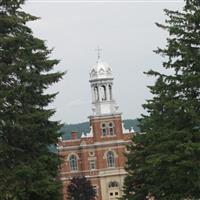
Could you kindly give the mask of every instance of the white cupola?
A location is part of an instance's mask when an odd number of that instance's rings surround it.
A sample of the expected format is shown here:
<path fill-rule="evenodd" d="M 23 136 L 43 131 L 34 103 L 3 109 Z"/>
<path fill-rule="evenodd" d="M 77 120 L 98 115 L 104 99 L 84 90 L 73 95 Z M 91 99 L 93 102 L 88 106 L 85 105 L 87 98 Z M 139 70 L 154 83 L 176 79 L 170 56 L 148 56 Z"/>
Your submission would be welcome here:
<path fill-rule="evenodd" d="M 92 105 L 93 115 L 97 116 L 106 115 L 110 115 L 117 114 L 117 111 L 118 107 L 115 102 L 113 98 L 113 90 L 112 92 L 113 86 L 113 79 L 112 70 L 110 66 L 106 63 L 105 63 L 100 60 L 100 56 L 98 53 L 98 59 L 96 63 L 92 68 L 90 74 L 90 81 L 92 93 Z"/>
<path fill-rule="evenodd" d="M 101 62 L 99 58 L 98 60 L 92 69 L 90 75 L 90 80 L 110 78 L 113 79 L 112 72 L 112 71 L 108 64 L 106 63 Z"/>

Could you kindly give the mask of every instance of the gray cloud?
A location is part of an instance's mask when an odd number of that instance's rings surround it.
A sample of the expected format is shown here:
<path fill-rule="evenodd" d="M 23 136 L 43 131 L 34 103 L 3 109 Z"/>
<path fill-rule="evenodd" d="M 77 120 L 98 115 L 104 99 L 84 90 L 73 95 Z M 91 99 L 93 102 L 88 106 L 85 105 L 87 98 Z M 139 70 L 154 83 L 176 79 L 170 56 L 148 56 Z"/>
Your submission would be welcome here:
<path fill-rule="evenodd" d="M 42 18 L 39 20 L 28 24 L 33 30 L 35 35 L 40 38 L 45 39 L 49 48 L 55 47 L 52 56 L 54 58 L 62 59 L 56 70 L 64 71 L 69 70 L 62 81 L 49 89 L 50 92 L 59 91 L 59 94 L 52 105 L 57 111 L 54 119 L 61 120 L 68 123 L 73 122 L 79 122 L 87 120 L 87 116 L 91 114 L 91 98 L 89 81 L 89 74 L 91 67 L 95 64 L 97 56 L 94 50 L 99 44 L 103 50 L 102 60 L 106 62 L 112 67 L 115 79 L 114 82 L 114 96 L 119 105 L 119 109 L 123 112 L 123 118 L 134 118 L 138 117 L 144 112 L 142 106 L 146 99 L 152 98 L 146 86 L 153 83 L 152 79 L 142 73 L 152 68 L 156 70 L 162 70 L 162 58 L 151 51 L 158 46 L 164 46 L 167 33 L 155 26 L 155 22 L 159 22 L 163 23 L 165 19 L 163 9 L 167 8 L 175 10 L 180 9 L 183 5 L 183 1 L 169 1 L 151 2 L 119 3 L 62 3 L 61 1 L 47 2 L 35 2 L 28 1 L 24 7 L 26 11 Z"/>

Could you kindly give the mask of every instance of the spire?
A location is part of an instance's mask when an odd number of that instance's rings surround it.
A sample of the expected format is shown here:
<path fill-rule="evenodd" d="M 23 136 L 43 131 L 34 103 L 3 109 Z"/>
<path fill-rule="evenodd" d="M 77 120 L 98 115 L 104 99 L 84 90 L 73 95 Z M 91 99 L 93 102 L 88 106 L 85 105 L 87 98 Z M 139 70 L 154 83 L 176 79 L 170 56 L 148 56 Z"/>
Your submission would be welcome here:
<path fill-rule="evenodd" d="M 97 62 L 100 61 L 101 56 L 101 52 L 102 50 L 98 45 L 96 50 L 95 48 L 95 51 L 97 51 Z"/>

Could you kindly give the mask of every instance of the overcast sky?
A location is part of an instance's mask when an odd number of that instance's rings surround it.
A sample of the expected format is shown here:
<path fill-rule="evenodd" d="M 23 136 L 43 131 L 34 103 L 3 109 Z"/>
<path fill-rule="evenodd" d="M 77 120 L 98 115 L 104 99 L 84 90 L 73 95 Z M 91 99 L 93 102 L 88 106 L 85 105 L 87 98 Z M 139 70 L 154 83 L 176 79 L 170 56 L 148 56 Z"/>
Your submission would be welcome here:
<path fill-rule="evenodd" d="M 45 40 L 49 48 L 54 48 L 52 58 L 57 58 L 61 60 L 56 69 L 62 71 L 68 71 L 63 80 L 50 88 L 51 93 L 58 90 L 59 94 L 51 106 L 57 110 L 54 119 L 67 123 L 74 123 L 86 121 L 91 113 L 91 94 L 89 80 L 89 73 L 97 58 L 97 53 L 95 50 L 99 44 L 102 49 L 102 60 L 110 65 L 113 71 L 114 77 L 114 97 L 119 106 L 119 110 L 123 113 L 123 119 L 134 118 L 140 117 L 140 114 L 144 112 L 142 105 L 151 95 L 146 86 L 153 83 L 152 78 L 146 76 L 142 73 L 151 69 L 162 71 L 162 58 L 152 52 L 157 47 L 163 47 L 165 44 L 167 33 L 155 26 L 155 22 L 164 22 L 165 18 L 163 11 L 164 8 L 176 10 L 182 9 L 184 3 L 180 0 L 164 1 L 166 0 L 154 1 L 146 0 L 113 2 L 109 1 L 100 2 L 94 1 L 89 2 L 57 0 L 52 1 L 42 0 L 29 0 L 22 9 L 34 15 L 42 18 L 29 24 L 33 31 L 35 36 Z"/>

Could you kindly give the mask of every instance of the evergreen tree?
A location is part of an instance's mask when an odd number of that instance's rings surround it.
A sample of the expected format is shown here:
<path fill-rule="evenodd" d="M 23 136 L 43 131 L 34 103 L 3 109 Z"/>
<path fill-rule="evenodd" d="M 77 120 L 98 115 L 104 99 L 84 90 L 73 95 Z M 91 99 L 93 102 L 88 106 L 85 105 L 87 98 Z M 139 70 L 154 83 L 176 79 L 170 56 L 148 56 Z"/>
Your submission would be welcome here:
<path fill-rule="evenodd" d="M 154 85 L 149 87 L 153 96 L 152 100 L 148 100 L 144 107 L 147 111 L 149 115 L 143 115 L 140 126 L 143 134 L 137 135 L 133 140 L 134 144 L 129 147 L 130 152 L 127 156 L 128 160 L 126 169 L 128 174 L 125 180 L 124 189 L 124 199 L 131 200 L 142 200 L 146 199 L 165 200 L 173 200 L 200 199 L 200 0 L 187 0 L 182 12 L 165 10 L 167 17 L 165 25 L 157 24 L 160 27 L 169 32 L 166 48 L 162 49 L 158 48 L 155 52 L 165 57 L 165 61 L 163 63 L 163 67 L 171 73 L 161 73 L 151 70 L 146 74 L 157 77 Z"/>
<path fill-rule="evenodd" d="M 73 177 L 70 182 L 67 189 L 68 197 L 69 200 L 94 200 L 96 193 L 96 192 L 91 184 L 90 180 L 88 180 L 84 177 Z"/>
<path fill-rule="evenodd" d="M 26 13 L 21 10 L 21 5 L 24 5 L 24 0 L 1 0 L 0 3 L 0 200 L 56 200 L 60 199 L 60 183 L 57 179 L 57 172 L 60 160 L 56 153 L 49 152 L 49 146 L 57 143 L 58 134 L 57 133 L 60 128 L 59 122 L 49 120 L 55 111 L 47 108 L 48 104 L 52 102 L 57 94 L 48 94 L 44 92 L 49 86 L 61 79 L 63 73 L 55 72 L 50 72 L 57 63 L 58 65 L 58 60 L 53 60 L 49 58 L 51 50 L 48 50 L 43 40 L 34 37 L 32 31 L 26 24 L 30 21 L 36 20 L 38 18 Z"/>

